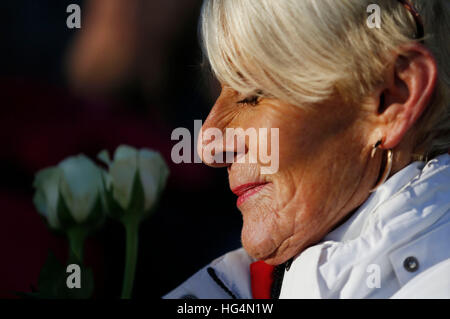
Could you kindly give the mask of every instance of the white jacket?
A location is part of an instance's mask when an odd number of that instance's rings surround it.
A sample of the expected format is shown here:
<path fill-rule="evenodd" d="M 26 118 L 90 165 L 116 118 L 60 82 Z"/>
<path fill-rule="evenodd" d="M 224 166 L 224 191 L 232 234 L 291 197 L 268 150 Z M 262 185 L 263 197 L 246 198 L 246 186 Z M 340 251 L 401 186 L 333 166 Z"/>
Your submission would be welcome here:
<path fill-rule="evenodd" d="M 450 298 L 450 155 L 444 154 L 428 162 L 414 162 L 393 176 L 372 195 L 368 199 L 346 222 L 327 235 L 320 243 L 307 249 L 295 257 L 289 270 L 285 273 L 279 298 Z M 202 299 L 251 298 L 249 266 L 254 260 L 241 248 L 217 259 L 194 275 L 163 298 L 198 298 Z"/>

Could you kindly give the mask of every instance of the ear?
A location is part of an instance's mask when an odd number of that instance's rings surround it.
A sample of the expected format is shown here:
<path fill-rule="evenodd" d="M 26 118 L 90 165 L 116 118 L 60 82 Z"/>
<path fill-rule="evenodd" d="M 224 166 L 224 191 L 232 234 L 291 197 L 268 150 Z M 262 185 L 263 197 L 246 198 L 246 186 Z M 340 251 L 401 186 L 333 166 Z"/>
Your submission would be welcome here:
<path fill-rule="evenodd" d="M 385 88 L 382 92 L 380 98 L 379 118 L 382 124 L 381 130 L 384 137 L 382 148 L 387 149 L 393 149 L 400 143 L 407 132 L 418 120 L 430 102 L 436 87 L 437 77 L 437 68 L 435 59 L 429 50 L 419 43 L 413 43 L 402 47 L 400 52 L 396 57 L 395 63 L 386 75 Z"/>

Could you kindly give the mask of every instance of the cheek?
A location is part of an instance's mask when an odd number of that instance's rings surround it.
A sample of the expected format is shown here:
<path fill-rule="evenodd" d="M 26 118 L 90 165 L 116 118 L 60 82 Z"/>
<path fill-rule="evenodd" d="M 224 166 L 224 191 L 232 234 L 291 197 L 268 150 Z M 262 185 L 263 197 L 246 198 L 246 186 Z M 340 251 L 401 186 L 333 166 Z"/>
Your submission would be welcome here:
<path fill-rule="evenodd" d="M 316 151 L 306 152 L 299 158 L 290 162 L 286 167 L 292 177 L 291 184 L 295 184 L 295 194 L 287 199 L 288 203 L 283 207 L 291 214 L 295 210 L 295 227 L 294 232 L 299 244 L 321 239 L 331 228 L 361 201 L 356 195 L 361 187 L 361 180 L 365 173 L 367 160 L 361 152 L 361 146 L 359 142 L 345 136 L 337 136 L 336 139 L 330 139 L 323 143 L 321 148 Z M 281 190 L 286 180 L 279 180 Z M 278 196 L 279 202 L 286 197 Z M 280 196 L 285 192 L 280 191 Z"/>
<path fill-rule="evenodd" d="M 242 233 L 242 245 L 253 258 L 262 259 L 272 254 L 276 255 L 278 261 L 289 259 L 307 246 L 319 240 L 357 203 L 352 199 L 360 184 L 360 180 L 365 168 L 365 159 L 361 151 L 364 145 L 363 139 L 355 128 L 346 120 L 338 121 L 329 117 L 327 118 L 308 117 L 303 113 L 280 114 L 276 112 L 266 112 L 264 117 L 259 117 L 256 126 L 279 128 L 279 172 L 269 177 L 272 185 L 263 198 L 242 209 L 244 223 Z"/>
<path fill-rule="evenodd" d="M 261 117 L 256 125 L 262 127 L 279 128 L 279 172 L 266 178 L 272 182 L 272 187 L 265 190 L 265 194 L 241 209 L 243 217 L 242 243 L 247 252 L 256 259 L 264 259 L 273 253 L 289 238 L 295 235 L 298 216 L 304 210 L 304 217 L 301 222 L 305 224 L 314 210 L 309 208 L 311 203 L 307 200 L 311 189 L 298 187 L 303 186 L 302 182 L 307 164 L 309 159 L 307 150 L 311 148 L 308 141 L 317 140 L 309 137 L 311 131 L 308 126 L 302 124 L 299 119 L 291 115 L 274 116 L 274 112 L 267 112 L 265 117 Z M 301 194 L 305 191 L 305 197 Z"/>
<path fill-rule="evenodd" d="M 322 147 L 315 150 L 311 147 L 303 148 L 301 142 L 297 142 L 296 147 L 286 148 L 280 148 L 284 153 L 280 153 L 281 164 L 279 173 L 272 177 L 273 187 L 271 194 L 267 196 L 267 201 L 261 201 L 244 215 L 243 244 L 257 257 L 266 256 L 276 250 L 277 260 L 284 260 L 293 256 L 306 247 L 320 240 L 350 211 L 360 204 L 360 199 L 355 195 L 361 186 L 361 178 L 364 174 L 366 167 L 366 159 L 361 152 L 361 146 L 358 140 L 352 140 L 351 135 L 343 132 L 341 136 L 327 139 L 317 144 Z"/>

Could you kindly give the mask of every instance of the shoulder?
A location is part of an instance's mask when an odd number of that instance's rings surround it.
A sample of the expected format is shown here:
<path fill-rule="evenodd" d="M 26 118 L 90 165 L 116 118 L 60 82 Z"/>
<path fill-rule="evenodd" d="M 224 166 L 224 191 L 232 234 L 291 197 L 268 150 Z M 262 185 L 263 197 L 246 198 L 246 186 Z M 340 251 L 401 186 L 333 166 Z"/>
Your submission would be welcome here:
<path fill-rule="evenodd" d="M 230 299 L 234 298 L 239 299 L 246 299 L 251 298 L 250 278 L 249 267 L 250 263 L 253 262 L 252 258 L 247 254 L 243 248 L 241 248 L 230 252 L 216 259 L 196 273 L 175 289 L 164 296 L 163 299 Z"/>
<path fill-rule="evenodd" d="M 450 299 L 450 258 L 431 267 L 411 280 L 399 290 L 396 294 L 391 297 L 394 299 Z"/>
<path fill-rule="evenodd" d="M 447 246 L 450 241 L 450 209 L 435 225 L 430 226 L 424 234 L 390 253 L 389 257 L 394 269 L 395 274 L 400 284 L 400 289 L 394 294 L 393 298 L 450 298 L 450 251 Z"/>

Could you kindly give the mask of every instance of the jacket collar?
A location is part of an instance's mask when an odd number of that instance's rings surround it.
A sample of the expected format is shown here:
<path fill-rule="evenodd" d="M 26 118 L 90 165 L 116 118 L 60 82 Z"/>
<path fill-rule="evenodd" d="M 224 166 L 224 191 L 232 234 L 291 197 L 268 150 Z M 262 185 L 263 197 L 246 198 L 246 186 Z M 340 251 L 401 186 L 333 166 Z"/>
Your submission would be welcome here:
<path fill-rule="evenodd" d="M 407 186 L 407 184 L 420 174 L 426 163 L 418 161 L 411 164 L 391 177 L 373 193 L 369 197 L 347 221 L 324 237 L 323 241 L 334 241 L 341 242 L 354 239 L 360 235 L 364 224 L 369 216 L 376 210 L 378 206 L 386 201 Z"/>
<path fill-rule="evenodd" d="M 223 289 L 230 295 L 230 293 L 238 299 L 252 299 L 250 276 L 250 264 L 256 260 L 249 256 L 243 248 L 240 249 L 227 254 L 217 259 L 210 264 L 210 268 L 215 272 L 210 271 L 209 275 L 217 278 L 213 278 L 216 282 Z"/>

